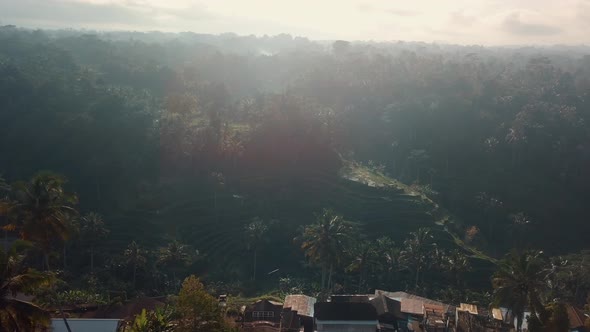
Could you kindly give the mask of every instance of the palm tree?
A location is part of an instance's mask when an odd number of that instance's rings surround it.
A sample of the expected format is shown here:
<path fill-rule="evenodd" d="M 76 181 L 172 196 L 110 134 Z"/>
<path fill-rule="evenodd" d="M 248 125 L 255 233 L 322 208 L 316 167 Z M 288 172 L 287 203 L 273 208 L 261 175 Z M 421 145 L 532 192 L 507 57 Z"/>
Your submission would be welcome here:
<path fill-rule="evenodd" d="M 371 267 L 375 267 L 379 261 L 378 257 L 378 253 L 376 249 L 376 245 L 372 242 L 368 240 L 361 240 L 356 243 L 353 247 L 352 256 L 352 262 L 347 268 L 348 271 L 358 271 L 359 277 L 357 293 L 361 293 L 361 289 L 362 290 L 367 278 L 368 273 Z"/>
<path fill-rule="evenodd" d="M 351 222 L 344 220 L 343 216 L 336 214 L 333 210 L 324 209 L 323 212 L 316 217 L 316 223 L 309 225 L 305 227 L 301 238 L 302 242 L 301 247 L 306 257 L 313 263 L 321 267 L 322 271 L 321 289 L 324 290 L 331 288 L 331 278 L 334 267 L 339 265 L 342 261 L 343 254 L 348 246 L 351 242 L 354 226 Z M 328 273 L 328 279 L 326 284 L 326 273 Z"/>
<path fill-rule="evenodd" d="M 132 268 L 132 280 L 133 290 L 136 286 L 136 282 L 137 270 L 145 265 L 147 261 L 145 254 L 147 253 L 133 240 L 124 251 L 124 257 L 126 264 Z"/>
<path fill-rule="evenodd" d="M 67 181 L 64 177 L 46 172 L 36 174 L 29 182 L 18 182 L 12 186 L 12 201 L 6 212 L 8 216 L 8 224 L 4 226 L 4 230 L 19 232 L 22 239 L 35 243 L 43 251 L 45 267 L 49 271 L 49 254 L 55 241 L 66 241 L 72 232 L 71 216 L 77 213 L 73 206 L 77 203 L 77 197 L 73 194 L 66 193 L 63 187 Z"/>
<path fill-rule="evenodd" d="M 95 247 L 99 244 L 100 240 L 104 239 L 108 235 L 109 231 L 106 227 L 101 216 L 97 213 L 91 212 L 80 219 L 80 224 L 81 237 L 85 244 L 88 244 L 90 247 L 90 259 L 91 273 L 95 272 L 94 271 L 94 261 Z"/>
<path fill-rule="evenodd" d="M 173 275 L 173 279 L 174 287 L 176 288 L 178 284 L 177 275 L 177 269 L 184 267 L 190 264 L 193 260 L 194 256 L 189 247 L 175 240 L 174 240 L 165 247 L 160 248 L 158 254 L 158 263 L 171 269 Z"/>
<path fill-rule="evenodd" d="M 244 230 L 246 238 L 247 250 L 251 250 L 253 253 L 253 271 L 252 280 L 255 281 L 256 280 L 257 260 L 257 252 L 261 243 L 264 239 L 264 237 L 268 231 L 268 225 L 262 220 L 258 217 L 255 217 L 250 223 L 246 225 Z"/>
<path fill-rule="evenodd" d="M 375 245 L 375 250 L 377 255 L 380 259 L 381 264 L 377 265 L 380 272 L 379 274 L 385 278 L 380 278 L 382 284 L 386 285 L 390 284 L 393 280 L 394 276 L 399 269 L 400 250 L 392 239 L 388 237 L 384 236 L 376 240 Z"/>
<path fill-rule="evenodd" d="M 455 282 L 457 287 L 461 288 L 463 286 L 463 280 L 462 276 L 467 272 L 471 271 L 471 266 L 469 261 L 469 257 L 462 252 L 458 250 L 452 250 L 452 251 L 443 253 L 441 259 L 441 267 L 444 272 L 448 273 L 449 277 Z"/>
<path fill-rule="evenodd" d="M 403 249 L 400 254 L 400 259 L 410 270 L 414 272 L 414 279 L 415 281 L 414 286 L 417 290 L 419 283 L 421 273 L 429 262 L 431 256 L 434 252 L 436 248 L 436 243 L 433 242 L 434 238 L 429 228 L 421 228 L 416 232 L 411 232 L 409 238 L 404 241 Z"/>
<path fill-rule="evenodd" d="M 24 257 L 17 249 L 18 245 L 13 245 L 8 252 L 0 249 L 0 325 L 3 331 L 35 331 L 37 327 L 47 327 L 49 324 L 49 314 L 35 304 L 13 298 L 19 293 L 27 292 L 39 287 L 50 282 L 50 276 L 31 269 L 23 268 L 22 264 Z"/>
<path fill-rule="evenodd" d="M 492 282 L 494 290 L 494 300 L 497 305 L 504 305 L 511 309 L 517 319 L 517 330 L 520 332 L 522 324 L 525 310 L 527 307 L 531 310 L 532 316 L 544 318 L 546 315 L 546 311 L 541 301 L 541 295 L 546 288 L 543 261 L 540 257 L 540 253 L 536 252 L 525 252 L 520 254 L 513 252 L 500 262 L 497 270 L 493 277 Z"/>

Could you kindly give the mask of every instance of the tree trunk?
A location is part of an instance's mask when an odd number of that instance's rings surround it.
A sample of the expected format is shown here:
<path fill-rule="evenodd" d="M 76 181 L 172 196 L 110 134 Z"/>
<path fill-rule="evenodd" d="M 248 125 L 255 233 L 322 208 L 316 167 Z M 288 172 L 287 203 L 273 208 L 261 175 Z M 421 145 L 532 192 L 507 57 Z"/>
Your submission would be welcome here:
<path fill-rule="evenodd" d="M 418 288 L 420 272 L 420 266 L 418 266 L 416 270 L 415 285 L 415 289 L 417 289 Z"/>
<path fill-rule="evenodd" d="M 326 270 L 326 269 L 325 265 L 322 265 L 321 278 L 321 287 L 322 291 L 325 290 Z"/>
<path fill-rule="evenodd" d="M 91 273 L 94 273 L 94 247 L 95 246 L 91 245 L 90 250 L 90 261 L 91 269 Z"/>
<path fill-rule="evenodd" d="M 253 276 L 252 280 L 255 281 L 256 279 L 257 260 L 257 250 L 254 250 L 254 254 L 253 271 Z"/>
<path fill-rule="evenodd" d="M 134 264 L 133 269 L 133 274 L 132 283 L 134 291 L 136 289 L 135 284 L 136 286 L 136 276 L 137 266 L 138 265 Z"/>
<path fill-rule="evenodd" d="M 63 255 L 62 253 L 63 259 L 63 265 L 65 271 L 67 267 L 67 250 L 66 245 L 64 242 L 63 249 Z"/>
<path fill-rule="evenodd" d="M 328 276 L 328 291 L 329 289 L 331 293 L 332 285 L 331 287 L 332 279 L 333 266 L 331 263 Z"/>
<path fill-rule="evenodd" d="M 44 260 L 46 271 L 50 271 L 49 258 L 49 254 L 50 253 L 46 252 L 44 254 Z"/>

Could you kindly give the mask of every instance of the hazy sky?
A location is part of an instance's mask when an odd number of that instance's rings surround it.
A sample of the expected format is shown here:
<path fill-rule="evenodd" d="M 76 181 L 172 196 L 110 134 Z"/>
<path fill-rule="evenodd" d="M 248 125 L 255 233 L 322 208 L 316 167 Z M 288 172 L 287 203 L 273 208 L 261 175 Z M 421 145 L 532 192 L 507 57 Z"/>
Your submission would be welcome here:
<path fill-rule="evenodd" d="M 21 26 L 49 28 L 68 27 L 113 30 L 140 30 L 191 31 L 203 33 L 234 32 L 240 34 L 277 34 L 283 32 L 315 39 L 380 40 L 399 40 L 440 41 L 453 43 L 494 45 L 503 44 L 590 44 L 590 0 L 344 0 L 0 0 L 0 24 L 13 24 Z"/>

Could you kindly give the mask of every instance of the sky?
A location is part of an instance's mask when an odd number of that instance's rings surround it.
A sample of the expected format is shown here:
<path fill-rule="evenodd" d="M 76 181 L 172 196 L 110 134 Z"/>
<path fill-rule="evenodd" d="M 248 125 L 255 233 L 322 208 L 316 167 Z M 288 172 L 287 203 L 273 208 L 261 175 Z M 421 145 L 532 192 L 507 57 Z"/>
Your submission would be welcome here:
<path fill-rule="evenodd" d="M 331 39 L 390 41 L 416 41 L 487 45 L 511 45 L 590 44 L 590 0 L 340 0 L 0 0 L 0 23 L 35 28 L 81 28 L 102 30 L 167 31 L 189 31 L 214 34 L 232 32 L 242 35 L 273 35 L 284 33 L 316 39 Z"/>

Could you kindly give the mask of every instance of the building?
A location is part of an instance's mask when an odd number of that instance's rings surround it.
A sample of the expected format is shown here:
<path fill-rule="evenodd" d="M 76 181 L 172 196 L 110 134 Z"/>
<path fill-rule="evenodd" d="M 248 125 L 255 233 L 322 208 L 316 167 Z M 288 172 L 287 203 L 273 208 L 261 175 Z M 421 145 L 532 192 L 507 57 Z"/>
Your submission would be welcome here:
<path fill-rule="evenodd" d="M 260 300 L 245 307 L 244 312 L 244 318 L 242 327 L 244 331 L 280 331 L 281 315 L 283 308 L 283 303 L 269 300 Z"/>
<path fill-rule="evenodd" d="M 379 294 L 369 301 L 375 307 L 378 317 L 380 331 L 399 331 L 398 321 L 403 319 L 404 317 L 401 312 L 401 303 L 386 296 L 382 294 Z"/>
<path fill-rule="evenodd" d="M 376 297 L 383 296 L 398 303 L 399 304 L 391 304 L 393 311 L 393 315 L 389 315 L 389 318 L 396 317 L 395 327 L 400 331 L 406 332 L 413 331 L 447 331 L 451 325 L 450 318 L 455 317 L 455 307 L 441 302 L 404 292 L 389 292 L 381 290 L 375 290 Z"/>
<path fill-rule="evenodd" d="M 499 308 L 494 308 L 490 310 L 486 308 L 472 304 L 461 303 L 459 307 L 456 310 L 456 332 L 469 332 L 473 331 L 492 332 L 510 331 L 512 329 L 511 322 L 512 321 L 511 316 L 507 310 Z"/>
<path fill-rule="evenodd" d="M 285 298 L 281 320 L 281 332 L 299 332 L 303 328 L 303 332 L 313 332 L 314 328 L 314 306 L 317 300 L 315 298 L 304 295 L 289 295 Z"/>
<path fill-rule="evenodd" d="M 355 302 L 321 302 L 314 305 L 316 332 L 373 332 L 377 331 L 378 327 L 377 313 L 375 308 L 371 303 Z"/>

